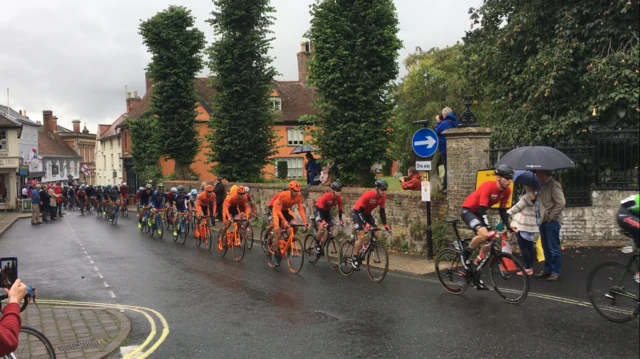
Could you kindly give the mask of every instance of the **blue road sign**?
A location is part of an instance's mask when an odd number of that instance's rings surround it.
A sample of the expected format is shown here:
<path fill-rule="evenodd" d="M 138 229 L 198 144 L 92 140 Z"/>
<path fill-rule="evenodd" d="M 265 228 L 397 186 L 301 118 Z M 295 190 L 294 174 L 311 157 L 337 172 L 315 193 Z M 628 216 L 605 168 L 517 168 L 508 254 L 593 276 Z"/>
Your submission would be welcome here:
<path fill-rule="evenodd" d="M 432 129 L 426 128 L 422 128 L 415 132 L 412 139 L 412 147 L 417 156 L 423 157 L 427 157 L 431 156 L 436 152 L 438 145 L 438 138 L 436 134 Z"/>

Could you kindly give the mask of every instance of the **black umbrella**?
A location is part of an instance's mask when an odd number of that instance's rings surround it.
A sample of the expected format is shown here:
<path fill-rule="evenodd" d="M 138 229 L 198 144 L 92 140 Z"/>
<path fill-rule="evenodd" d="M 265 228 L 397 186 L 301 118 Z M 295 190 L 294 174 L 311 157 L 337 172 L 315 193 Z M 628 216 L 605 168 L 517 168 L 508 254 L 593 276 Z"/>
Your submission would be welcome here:
<path fill-rule="evenodd" d="M 301 145 L 296 147 L 291 151 L 290 155 L 291 154 L 297 154 L 307 152 L 313 152 L 318 150 L 319 149 L 315 147 L 310 145 Z"/>
<path fill-rule="evenodd" d="M 507 165 L 511 167 L 515 170 L 554 170 L 566 168 L 575 168 L 575 163 L 564 154 L 555 148 L 544 146 L 526 146 L 513 149 L 502 157 L 496 165 Z"/>

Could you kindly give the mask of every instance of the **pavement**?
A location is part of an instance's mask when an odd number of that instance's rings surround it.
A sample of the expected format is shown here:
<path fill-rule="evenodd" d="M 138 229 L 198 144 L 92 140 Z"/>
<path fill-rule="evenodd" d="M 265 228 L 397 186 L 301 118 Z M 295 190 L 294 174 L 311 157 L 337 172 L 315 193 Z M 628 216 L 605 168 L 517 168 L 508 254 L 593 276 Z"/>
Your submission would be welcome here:
<path fill-rule="evenodd" d="M 67 308 L 66 301 L 74 302 L 76 309 L 83 306 L 123 314 L 130 322 L 130 332 L 126 340 L 106 358 L 129 358 L 135 350 L 151 358 L 255 358 L 272 357 L 341 358 L 508 357 L 637 358 L 640 353 L 638 320 L 622 325 L 605 321 L 586 302 L 586 275 L 593 265 L 611 259 L 628 259 L 616 248 L 587 248 L 565 249 L 563 278 L 554 284 L 531 277 L 531 290 L 526 301 L 517 305 L 505 304 L 493 291 L 479 292 L 472 289 L 457 297 L 444 291 L 428 267 L 433 265 L 422 256 L 394 253 L 390 258 L 391 273 L 379 285 L 370 281 L 365 272 L 357 272 L 348 278 L 332 270 L 322 261 L 314 266 L 305 263 L 298 275 L 289 274 L 286 264 L 274 270 L 268 268 L 259 245 L 248 251 L 241 262 L 235 262 L 230 254 L 222 259 L 216 252 L 196 247 L 191 235 L 185 245 L 174 242 L 166 232 L 163 240 L 140 233 L 134 217 L 120 219 L 116 227 L 89 214 L 71 213 L 62 219 L 46 225 L 31 226 L 28 220 L 18 221 L 0 237 L 0 254 L 19 257 L 21 278 L 37 287 L 42 306 L 55 304 L 54 309 Z M 145 308 L 146 315 L 135 311 Z M 145 315 L 155 316 L 152 323 Z"/>

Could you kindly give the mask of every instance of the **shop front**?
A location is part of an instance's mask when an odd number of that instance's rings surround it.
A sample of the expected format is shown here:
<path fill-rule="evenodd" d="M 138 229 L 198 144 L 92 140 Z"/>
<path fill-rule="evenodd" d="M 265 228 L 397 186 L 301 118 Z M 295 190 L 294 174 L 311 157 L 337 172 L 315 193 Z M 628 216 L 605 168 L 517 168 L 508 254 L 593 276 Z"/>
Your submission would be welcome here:
<path fill-rule="evenodd" d="M 14 209 L 16 206 L 16 201 L 18 190 L 18 178 L 17 174 L 19 170 L 19 161 L 18 157 L 0 157 L 0 210 Z"/>

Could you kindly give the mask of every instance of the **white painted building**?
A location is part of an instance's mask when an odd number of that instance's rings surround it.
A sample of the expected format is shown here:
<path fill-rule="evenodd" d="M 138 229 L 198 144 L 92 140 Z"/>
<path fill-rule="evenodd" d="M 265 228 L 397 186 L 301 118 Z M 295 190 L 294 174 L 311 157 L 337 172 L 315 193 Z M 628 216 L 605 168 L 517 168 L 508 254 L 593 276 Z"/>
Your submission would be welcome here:
<path fill-rule="evenodd" d="M 50 184 L 59 182 L 64 184 L 68 184 L 70 179 L 76 182 L 79 182 L 80 167 L 82 158 L 57 134 L 57 118 L 53 116 L 51 111 L 45 110 L 43 113 L 43 125 L 38 135 L 39 154 L 42 158 L 39 165 L 39 170 L 45 171 L 40 182 Z"/>
<path fill-rule="evenodd" d="M 96 139 L 96 153 L 95 157 L 96 175 L 96 180 L 97 184 L 103 185 L 112 184 L 110 185 L 118 184 L 123 182 L 123 173 L 121 157 L 122 153 L 121 134 L 117 126 L 126 120 L 126 114 L 123 114 L 113 123 L 109 125 L 103 124 L 98 125 L 98 133 Z"/>
<path fill-rule="evenodd" d="M 0 113 L 8 114 L 12 119 L 17 121 L 22 124 L 22 130 L 18 140 L 19 150 L 19 155 L 22 160 L 22 163 L 29 166 L 29 176 L 26 178 L 38 178 L 42 176 L 41 170 L 37 170 L 40 166 L 39 160 L 31 162 L 31 161 L 38 152 L 38 129 L 43 126 L 27 117 L 26 111 L 16 111 L 12 109 L 7 109 L 7 106 L 0 105 Z"/>
<path fill-rule="evenodd" d="M 20 162 L 20 154 L 18 141 L 23 125 L 11 116 L 1 113 L 0 116 L 0 209 L 5 209 L 16 208 L 17 204 L 16 200 L 19 188 L 18 189 L 19 182 L 17 174 Z"/>

